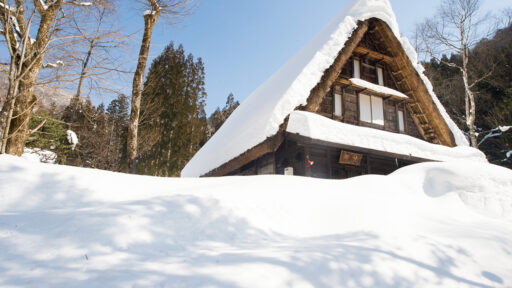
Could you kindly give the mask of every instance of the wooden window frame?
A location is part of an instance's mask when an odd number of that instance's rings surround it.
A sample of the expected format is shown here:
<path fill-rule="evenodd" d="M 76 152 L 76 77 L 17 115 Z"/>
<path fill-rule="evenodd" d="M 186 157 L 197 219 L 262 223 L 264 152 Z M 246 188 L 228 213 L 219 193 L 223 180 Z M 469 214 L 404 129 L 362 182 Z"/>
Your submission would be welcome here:
<path fill-rule="evenodd" d="M 400 102 L 395 104 L 396 122 L 396 131 L 399 133 L 404 134 L 408 134 L 407 131 L 408 127 L 407 122 L 407 104 L 403 102 Z M 402 131 L 400 131 L 399 115 L 399 112 L 402 112 L 403 116 L 403 126 L 404 130 Z"/>
<path fill-rule="evenodd" d="M 354 57 L 353 60 L 353 78 L 359 79 L 363 79 L 361 77 L 361 59 L 357 57 Z M 356 71 L 358 72 L 356 75 Z M 357 65 L 356 64 L 357 62 Z M 357 70 L 356 68 L 357 67 Z"/>
<path fill-rule="evenodd" d="M 343 90 L 341 89 L 342 90 L 338 93 L 335 89 L 333 92 L 333 116 L 337 118 L 342 118 L 343 116 L 344 109 L 343 108 Z M 338 109 L 337 105 L 338 103 L 339 105 L 340 113 L 338 116 L 336 113 L 337 107 Z M 338 94 L 339 96 L 339 103 L 336 101 Z"/>
<path fill-rule="evenodd" d="M 358 94 L 357 92 L 358 112 L 359 124 L 362 122 L 373 125 L 376 125 L 380 127 L 385 127 L 385 118 L 384 103 L 385 99 L 382 97 L 374 95 L 362 93 L 363 92 L 359 92 Z M 361 117 L 361 94 L 362 94 L 369 97 L 370 99 L 370 114 L 371 120 L 370 122 L 362 120 Z M 374 123 L 373 109 L 372 98 L 380 98 L 382 101 L 382 124 L 376 123 Z"/>
<path fill-rule="evenodd" d="M 405 114 L 403 110 L 398 109 L 397 112 L 397 122 L 398 126 L 397 129 L 399 133 L 405 133 L 406 130 L 405 125 Z M 400 129 L 400 114 L 402 117 L 402 128 L 404 129 Z"/>
<path fill-rule="evenodd" d="M 384 66 L 383 68 L 381 65 L 376 65 L 377 80 L 377 84 L 385 87 Z M 382 82 L 380 81 L 382 78 Z M 378 72 L 380 71 L 381 73 Z"/>
<path fill-rule="evenodd" d="M 345 89 L 340 85 L 334 85 L 330 92 L 332 99 L 332 106 L 331 119 L 339 120 L 343 120 L 344 118 L 345 113 L 344 100 L 344 91 Z M 340 90 L 341 100 L 341 115 L 339 116 L 335 114 L 336 104 L 336 98 L 335 100 L 336 94 L 336 89 L 338 89 Z"/>

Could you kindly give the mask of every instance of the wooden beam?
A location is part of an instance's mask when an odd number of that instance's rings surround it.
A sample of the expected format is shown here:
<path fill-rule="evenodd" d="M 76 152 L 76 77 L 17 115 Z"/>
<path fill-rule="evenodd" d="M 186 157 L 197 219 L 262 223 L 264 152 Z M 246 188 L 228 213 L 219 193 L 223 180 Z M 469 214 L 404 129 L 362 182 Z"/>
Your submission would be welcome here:
<path fill-rule="evenodd" d="M 362 55 L 371 59 L 372 60 L 378 61 L 390 64 L 394 62 L 394 61 L 393 57 L 377 52 L 361 46 L 357 46 L 354 50 L 354 54 L 355 53 Z"/>
<path fill-rule="evenodd" d="M 340 52 L 334 62 L 324 73 L 320 81 L 310 92 L 305 110 L 309 112 L 317 112 L 324 97 L 331 88 L 332 85 L 338 77 L 347 60 L 351 57 L 353 52 L 369 28 L 369 21 L 367 20 L 358 23 L 358 28 L 354 31 L 342 50 Z"/>

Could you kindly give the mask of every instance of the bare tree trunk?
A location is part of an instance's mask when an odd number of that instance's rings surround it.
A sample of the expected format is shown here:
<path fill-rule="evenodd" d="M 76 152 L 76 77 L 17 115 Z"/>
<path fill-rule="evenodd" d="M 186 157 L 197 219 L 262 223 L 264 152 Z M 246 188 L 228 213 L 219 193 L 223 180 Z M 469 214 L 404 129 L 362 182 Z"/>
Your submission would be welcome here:
<path fill-rule="evenodd" d="M 3 106 L 8 108 L 7 109 L 2 115 L 4 116 L 2 120 L 3 124 L 3 133 L 0 154 L 5 154 L 6 152 L 7 142 L 9 137 L 10 127 L 14 110 L 15 104 L 15 100 L 16 100 L 14 96 L 17 94 L 17 82 L 13 88 L 10 84 L 9 90 L 7 96 L 7 100 Z"/>
<path fill-rule="evenodd" d="M 92 52 L 94 48 L 94 41 L 92 41 L 92 42 L 87 53 L 86 58 L 82 66 L 81 73 L 80 72 L 79 82 L 77 86 L 77 90 L 76 95 L 77 97 L 81 97 L 81 93 L 84 80 L 86 76 L 86 70 L 91 57 Z"/>
<path fill-rule="evenodd" d="M 9 37 L 15 33 L 11 30 L 3 35 L 10 47 L 11 61 L 11 71 L 14 71 L 18 88 L 17 94 L 11 95 L 11 101 L 10 105 L 5 105 L 2 109 L 2 115 L 7 115 L 6 124 L 10 121 L 10 125 L 5 127 L 3 141 L 7 136 L 7 142 L 2 141 L 2 152 L 15 155 L 22 156 L 27 138 L 30 134 L 29 123 L 36 100 L 34 93 L 34 87 L 37 81 L 37 77 L 42 66 L 47 47 L 54 32 L 54 26 L 55 12 L 61 7 L 62 2 L 53 5 L 47 9 L 41 9 L 41 2 L 34 1 L 37 11 L 44 11 L 40 15 L 39 26 L 37 30 L 37 36 L 32 45 L 29 36 L 32 18 L 36 12 L 34 11 L 27 23 L 25 17 L 24 2 L 20 0 L 16 1 L 17 11 L 14 15 L 18 24 L 14 26 L 16 27 L 16 33 L 22 34 L 23 38 L 22 42 L 18 43 L 15 38 Z M 11 16 L 6 8 L 2 17 L 3 28 L 6 29 L 5 23 L 11 23 L 5 19 Z M 23 47 L 21 51 L 18 50 L 21 45 Z M 13 110 L 9 109 L 14 105 Z"/>
<path fill-rule="evenodd" d="M 26 140 L 30 134 L 29 127 L 29 121 L 31 117 L 33 109 L 37 101 L 34 95 L 34 87 L 37 80 L 37 76 L 39 72 L 39 69 L 33 69 L 20 81 L 19 88 L 19 92 L 16 98 L 16 104 L 13 110 L 12 119 L 9 128 L 9 134 L 6 149 L 6 153 L 20 156 L 23 154 Z"/>
<path fill-rule="evenodd" d="M 437 17 L 436 18 L 428 19 L 418 28 L 422 38 L 422 43 L 431 57 L 442 63 L 460 70 L 464 86 L 465 116 L 466 123 L 469 133 L 470 145 L 475 148 L 478 148 L 477 138 L 475 125 L 476 119 L 476 108 L 475 95 L 471 89 L 481 81 L 492 75 L 493 71 L 492 67 L 488 72 L 476 76 L 476 71 L 472 71 L 468 65 L 470 58 L 470 48 L 477 43 L 479 38 L 485 38 L 486 34 L 476 33 L 479 27 L 486 26 L 489 20 L 486 16 L 480 17 L 478 13 L 481 4 L 481 0 L 442 0 Z M 462 64 L 441 59 L 442 55 L 450 52 L 462 55 Z M 488 31 L 487 36 L 491 35 L 491 31 Z"/>
<path fill-rule="evenodd" d="M 133 83 L 131 105 L 131 110 L 128 134 L 127 147 L 127 156 L 128 172 L 133 174 L 136 173 L 137 156 L 138 146 L 138 130 L 140 111 L 140 106 L 142 93 L 143 83 L 147 61 L 153 28 L 159 16 L 159 12 L 149 13 L 144 16 L 144 20 L 145 24 L 144 29 L 144 33 L 139 54 L 138 63 L 134 76 Z"/>
<path fill-rule="evenodd" d="M 469 82 L 467 72 L 463 70 L 463 78 L 465 90 L 466 119 L 466 123 L 468 127 L 471 145 L 473 147 L 478 148 L 477 138 L 475 128 L 476 110 L 475 99 L 474 94 L 469 87 Z"/>
<path fill-rule="evenodd" d="M 461 42 L 461 46 L 463 47 L 462 58 L 463 58 L 462 73 L 465 91 L 465 97 L 466 123 L 468 127 L 469 131 L 470 142 L 471 146 L 478 149 L 477 137 L 475 129 L 476 109 L 475 99 L 474 94 L 471 90 L 471 85 L 470 87 L 468 72 L 469 54 L 469 50 L 468 46 Z M 467 31 L 461 31 L 462 34 Z"/>
<path fill-rule="evenodd" d="M 76 96 L 78 101 L 74 102 L 74 107 L 72 107 L 72 110 L 70 122 L 73 123 L 76 117 L 76 112 L 77 112 L 81 97 L 83 83 L 87 75 L 87 68 L 93 51 L 95 47 L 95 42 L 93 39 L 90 43 L 90 45 L 86 55 L 86 57 L 82 65 L 79 80 L 77 87 Z"/>
<path fill-rule="evenodd" d="M 19 81 L 16 81 L 16 71 L 15 58 L 11 58 L 11 62 L 10 67 L 8 79 L 9 84 L 8 91 L 6 96 L 6 100 L 2 109 L 1 116 L 3 134 L 2 135 L 2 139 L 0 151 L 0 154 L 5 154 L 6 150 L 7 142 L 9 137 L 10 127 L 14 110 L 17 95 L 19 86 Z"/>

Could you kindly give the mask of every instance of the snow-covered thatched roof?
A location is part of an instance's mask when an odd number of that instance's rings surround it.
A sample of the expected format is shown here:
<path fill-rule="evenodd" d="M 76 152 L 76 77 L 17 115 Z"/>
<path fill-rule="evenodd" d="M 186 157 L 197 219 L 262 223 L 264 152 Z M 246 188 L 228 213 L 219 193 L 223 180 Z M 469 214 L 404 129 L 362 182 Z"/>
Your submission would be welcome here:
<path fill-rule="evenodd" d="M 467 140 L 449 116 L 435 95 L 431 84 L 423 73 L 424 69 L 418 62 L 417 54 L 407 39 L 401 36 L 399 30 L 395 15 L 388 0 L 355 0 L 347 7 L 321 32 L 304 48 L 269 79 L 247 97 L 228 119 L 221 128 L 196 154 L 181 172 L 183 177 L 197 177 L 202 176 L 228 162 L 276 134 L 288 115 L 298 107 L 306 104 L 311 91 L 321 79 L 324 73 L 334 62 L 338 54 L 342 50 L 360 21 L 376 18 L 385 22 L 402 45 L 414 67 L 422 79 L 439 111 L 453 134 L 457 146 L 468 146 Z"/>

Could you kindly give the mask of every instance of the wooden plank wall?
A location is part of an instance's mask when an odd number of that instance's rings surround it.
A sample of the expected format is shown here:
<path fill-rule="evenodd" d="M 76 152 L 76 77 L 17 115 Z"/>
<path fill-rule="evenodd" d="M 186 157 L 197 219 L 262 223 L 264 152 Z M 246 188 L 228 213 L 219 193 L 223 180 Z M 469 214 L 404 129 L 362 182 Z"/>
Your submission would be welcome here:
<path fill-rule="evenodd" d="M 318 114 L 323 116 L 349 124 L 372 128 L 392 132 L 399 132 L 398 125 L 398 110 L 404 111 L 405 121 L 405 134 L 421 139 L 423 138 L 416 125 L 413 119 L 404 105 L 409 105 L 390 98 L 384 100 L 384 126 L 359 121 L 359 108 L 358 91 L 354 88 L 350 86 L 344 86 L 335 82 L 327 94 L 323 97 Z M 362 56 L 357 58 L 361 61 L 361 78 L 372 83 L 377 84 L 376 65 L 381 66 L 384 70 L 384 80 L 385 86 L 397 90 L 397 87 L 393 80 L 389 66 L 370 59 L 366 59 Z M 343 67 L 339 77 L 346 79 L 352 78 L 354 57 L 352 55 Z M 334 115 L 334 93 L 341 93 L 342 97 L 342 108 L 343 114 L 341 118 Z"/>
<path fill-rule="evenodd" d="M 295 140 L 285 139 L 281 147 L 275 152 L 276 173 L 280 175 L 284 175 L 284 168 L 289 167 L 294 167 L 294 175 L 301 176 L 308 176 L 316 178 L 335 179 L 343 179 L 355 176 L 369 174 L 375 174 L 386 175 L 394 171 L 399 168 L 415 163 L 414 161 L 403 160 L 385 156 L 349 150 L 344 150 L 347 151 L 362 154 L 363 158 L 360 166 L 355 166 L 343 164 L 339 164 L 338 162 L 342 149 L 323 145 L 303 142 L 296 142 Z M 307 167 L 306 161 L 308 157 L 315 163 L 310 167 Z"/>

